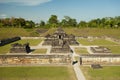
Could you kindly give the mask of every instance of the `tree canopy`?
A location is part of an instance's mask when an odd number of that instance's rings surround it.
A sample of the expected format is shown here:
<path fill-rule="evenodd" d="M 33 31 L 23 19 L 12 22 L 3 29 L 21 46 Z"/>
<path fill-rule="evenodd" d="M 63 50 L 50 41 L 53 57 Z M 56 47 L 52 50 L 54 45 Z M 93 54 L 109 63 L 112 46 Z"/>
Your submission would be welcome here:
<path fill-rule="evenodd" d="M 41 19 L 40 23 L 34 24 L 36 23 L 31 20 L 26 20 L 23 18 L 13 18 L 15 17 L 10 18 L 0 19 L 0 27 L 12 27 L 27 28 L 32 28 L 37 27 L 46 28 L 59 27 L 57 26 L 66 27 L 70 27 L 85 28 L 87 27 L 92 28 L 120 28 L 120 16 L 114 17 L 108 17 L 93 19 L 89 21 L 88 22 L 84 21 L 77 22 L 76 19 L 72 18 L 68 16 L 64 16 L 64 18 L 60 21 L 58 20 L 58 16 L 56 15 L 51 15 L 47 22 L 46 22 L 42 20 Z"/>

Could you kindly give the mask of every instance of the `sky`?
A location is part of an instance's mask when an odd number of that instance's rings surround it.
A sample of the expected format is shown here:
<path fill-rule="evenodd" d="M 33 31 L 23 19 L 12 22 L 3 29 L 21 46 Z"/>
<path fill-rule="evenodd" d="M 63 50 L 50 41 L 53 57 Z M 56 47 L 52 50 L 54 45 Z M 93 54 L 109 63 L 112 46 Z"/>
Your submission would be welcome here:
<path fill-rule="evenodd" d="M 111 17 L 120 16 L 120 0 L 0 0 L 0 18 L 15 17 L 20 17 L 24 18 L 28 20 L 33 20 L 35 22 L 40 22 L 41 20 L 46 21 L 50 18 L 51 15 L 57 15 L 59 20 L 61 20 L 65 17 L 63 16 L 70 16 L 71 18 L 75 18 L 78 22 L 81 21 L 88 21 L 92 19 L 107 17 Z"/>

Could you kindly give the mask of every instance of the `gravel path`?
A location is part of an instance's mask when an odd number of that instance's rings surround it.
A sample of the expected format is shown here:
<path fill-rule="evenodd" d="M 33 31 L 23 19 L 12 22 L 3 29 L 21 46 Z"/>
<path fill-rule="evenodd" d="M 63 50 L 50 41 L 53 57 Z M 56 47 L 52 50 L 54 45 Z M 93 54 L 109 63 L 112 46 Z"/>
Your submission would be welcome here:
<path fill-rule="evenodd" d="M 78 63 L 77 63 L 73 65 L 74 70 L 77 78 L 77 80 L 86 80 L 82 72 Z"/>
<path fill-rule="evenodd" d="M 41 43 L 36 46 L 31 46 L 31 49 L 42 49 L 46 48 L 47 50 L 46 54 L 50 54 L 51 48 L 51 46 L 45 46 L 41 45 L 45 42 L 43 40 Z"/>
<path fill-rule="evenodd" d="M 77 79 L 78 80 L 86 80 L 80 68 L 79 61 L 77 63 L 73 64 L 73 68 L 75 72 Z M 76 46 L 70 46 L 73 52 L 72 59 L 73 61 L 77 61 L 75 60 L 75 56 L 80 56 L 76 54 L 74 50 Z"/>

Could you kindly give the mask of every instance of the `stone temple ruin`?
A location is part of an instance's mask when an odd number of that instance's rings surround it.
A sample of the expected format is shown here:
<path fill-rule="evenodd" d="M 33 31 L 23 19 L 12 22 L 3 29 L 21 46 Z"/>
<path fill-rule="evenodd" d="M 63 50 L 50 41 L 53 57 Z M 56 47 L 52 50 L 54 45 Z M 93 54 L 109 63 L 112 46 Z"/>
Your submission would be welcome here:
<path fill-rule="evenodd" d="M 24 45 L 17 43 L 10 45 L 13 47 L 10 49 L 10 53 L 27 53 L 31 52 L 31 50 L 29 46 L 29 43 L 23 44 Z"/>
<path fill-rule="evenodd" d="M 90 48 L 93 53 L 102 54 L 106 54 L 111 53 L 110 49 L 109 49 L 105 47 L 100 46 L 98 47 L 92 47 Z"/>
<path fill-rule="evenodd" d="M 68 45 L 79 45 L 79 43 L 75 40 L 75 36 L 71 34 L 71 35 L 66 34 L 62 28 L 60 26 L 55 32 L 53 35 L 48 35 L 50 34 L 46 35 L 46 38 L 43 44 L 44 45 L 51 45 L 52 46 L 51 53 L 67 53 L 71 52 L 70 46 Z"/>

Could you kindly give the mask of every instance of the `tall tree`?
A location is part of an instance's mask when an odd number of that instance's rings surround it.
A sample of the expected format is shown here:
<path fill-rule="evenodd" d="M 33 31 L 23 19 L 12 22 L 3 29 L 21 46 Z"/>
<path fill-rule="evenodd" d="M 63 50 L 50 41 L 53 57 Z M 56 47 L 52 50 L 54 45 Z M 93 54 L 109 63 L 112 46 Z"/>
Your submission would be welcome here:
<path fill-rule="evenodd" d="M 87 22 L 83 21 L 79 21 L 81 22 L 77 25 L 81 28 L 87 27 Z"/>
<path fill-rule="evenodd" d="M 26 26 L 23 28 L 31 28 L 35 27 L 35 23 L 32 21 L 26 21 Z"/>
<path fill-rule="evenodd" d="M 48 21 L 49 24 L 58 24 L 57 16 L 55 15 L 51 15 L 51 16 Z"/>
<path fill-rule="evenodd" d="M 68 26 L 68 21 L 65 20 L 67 19 L 62 19 L 61 23 L 59 24 L 64 27 Z"/>
<path fill-rule="evenodd" d="M 72 18 L 71 18 L 68 16 L 64 16 L 64 18 L 61 22 L 62 26 L 67 27 L 76 27 L 77 26 L 77 22 L 76 19 Z"/>
<path fill-rule="evenodd" d="M 40 22 L 40 27 L 44 27 L 45 25 L 45 23 L 42 19 Z"/>
<path fill-rule="evenodd" d="M 19 23 L 20 27 L 24 27 L 25 25 L 25 19 L 21 18 L 19 18 Z"/>
<path fill-rule="evenodd" d="M 48 21 L 48 25 L 51 27 L 57 27 L 58 23 L 58 20 L 56 15 L 51 15 L 51 16 Z"/>

